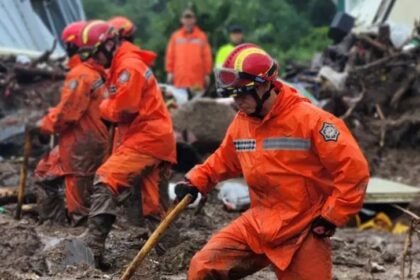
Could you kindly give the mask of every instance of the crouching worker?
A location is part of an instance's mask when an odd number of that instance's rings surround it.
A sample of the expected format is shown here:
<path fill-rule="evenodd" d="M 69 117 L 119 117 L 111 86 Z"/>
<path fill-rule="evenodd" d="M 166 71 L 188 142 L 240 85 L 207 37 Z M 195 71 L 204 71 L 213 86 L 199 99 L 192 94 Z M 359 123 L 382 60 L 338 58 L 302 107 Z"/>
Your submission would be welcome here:
<path fill-rule="evenodd" d="M 109 96 L 100 106 L 102 117 L 110 122 L 117 124 L 121 139 L 121 143 L 114 150 L 112 154 L 97 171 L 94 184 L 87 231 L 81 236 L 81 240 L 89 246 L 93 253 L 98 266 L 102 268 L 106 267 L 103 257 L 105 241 L 117 216 L 117 203 L 127 196 L 136 199 L 141 199 L 136 211 L 143 217 L 154 219 L 159 219 L 166 213 L 161 201 L 159 186 L 161 176 L 167 162 L 176 162 L 176 156 L 175 141 L 171 119 L 165 105 L 156 79 L 151 71 L 142 60 L 139 49 L 126 40 L 119 42 L 116 32 L 110 25 L 104 22 L 96 22 L 85 27 L 83 33 L 82 51 L 110 70 L 107 84 Z"/>
<path fill-rule="evenodd" d="M 77 54 L 80 43 L 82 29 L 86 23 L 82 22 L 70 25 L 63 31 L 63 37 L 70 60 L 69 66 L 70 70 L 67 75 L 61 93 L 59 105 L 50 109 L 48 114 L 37 123 L 37 130 L 45 134 L 59 134 L 58 150 L 54 150 L 57 154 L 51 153 L 49 160 L 53 162 L 52 169 L 57 163 L 61 164 L 61 173 L 64 177 L 66 204 L 67 210 L 73 225 L 77 225 L 88 216 L 89 208 L 89 193 L 96 170 L 105 159 L 108 143 L 107 139 L 108 131 L 100 117 L 99 105 L 102 100 L 106 88 L 104 79 L 105 75 L 104 68 L 92 60 L 80 61 Z M 40 208 L 41 216 L 48 217 L 50 208 L 55 204 L 59 205 L 58 187 L 49 187 L 44 191 L 48 198 L 40 201 Z"/>
<path fill-rule="evenodd" d="M 219 149 L 202 164 L 195 167 L 186 176 L 186 181 L 178 183 L 175 188 L 178 201 L 190 193 L 195 198 L 199 192 L 205 195 L 219 182 L 243 174 L 249 186 L 251 205 L 250 209 L 214 236 L 191 260 L 188 276 L 189 280 L 210 279 L 238 279 L 251 274 L 269 265 L 273 266 L 278 279 L 331 279 L 332 266 L 330 240 L 337 226 L 343 226 L 351 215 L 356 214 L 361 207 L 369 177 L 368 165 L 356 142 L 343 122 L 330 114 L 312 105 L 307 99 L 302 97 L 292 88 L 276 80 L 278 71 L 277 63 L 262 49 L 252 44 L 243 44 L 236 47 L 227 58 L 221 69 L 217 70 L 216 77 L 219 92 L 225 96 L 232 96 L 240 110 L 231 124 Z"/>

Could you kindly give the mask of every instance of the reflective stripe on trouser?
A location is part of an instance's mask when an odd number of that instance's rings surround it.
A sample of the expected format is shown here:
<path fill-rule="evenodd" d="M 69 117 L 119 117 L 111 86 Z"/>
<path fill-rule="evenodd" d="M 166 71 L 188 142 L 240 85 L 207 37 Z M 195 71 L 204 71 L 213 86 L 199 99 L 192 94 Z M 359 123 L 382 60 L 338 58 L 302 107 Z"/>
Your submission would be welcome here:
<path fill-rule="evenodd" d="M 267 257 L 263 254 L 257 254 L 253 252 L 247 244 L 243 235 L 234 224 L 230 224 L 215 235 L 210 240 L 200 251 L 195 254 L 191 261 L 188 276 L 188 280 L 235 279 L 239 279 L 251 274 L 269 265 L 273 265 Z M 308 233 L 308 235 L 294 255 L 292 261 L 286 270 L 282 271 L 274 267 L 278 279 L 287 280 L 296 280 L 331 279 L 332 268 L 330 239 L 319 239 Z"/>
<path fill-rule="evenodd" d="M 159 186 L 161 173 L 161 161 L 155 158 L 138 152 L 132 149 L 124 147 L 119 147 L 103 165 L 96 172 L 95 184 L 101 183 L 109 187 L 114 196 L 118 197 L 128 191 L 135 187 L 140 188 L 142 207 L 139 211 L 142 211 L 143 216 L 153 215 L 162 216 L 165 214 L 164 207 L 162 206 Z"/>

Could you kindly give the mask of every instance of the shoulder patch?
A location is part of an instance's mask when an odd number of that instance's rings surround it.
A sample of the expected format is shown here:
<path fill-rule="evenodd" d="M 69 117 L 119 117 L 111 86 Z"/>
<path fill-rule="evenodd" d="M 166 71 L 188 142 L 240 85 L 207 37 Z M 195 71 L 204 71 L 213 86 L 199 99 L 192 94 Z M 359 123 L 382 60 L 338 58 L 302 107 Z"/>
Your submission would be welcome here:
<path fill-rule="evenodd" d="M 130 74 L 127 70 L 123 70 L 125 71 L 122 71 L 118 78 L 118 82 L 122 84 L 127 82 L 130 78 Z"/>
<path fill-rule="evenodd" d="M 320 131 L 319 131 L 320 133 L 323 137 L 325 141 L 332 141 L 336 142 L 340 134 L 340 133 L 334 124 L 324 122 L 322 127 Z"/>
<path fill-rule="evenodd" d="M 67 87 L 71 90 L 72 90 L 72 91 L 76 89 L 78 85 L 78 81 L 75 79 L 71 80 L 71 81 L 67 83 Z"/>

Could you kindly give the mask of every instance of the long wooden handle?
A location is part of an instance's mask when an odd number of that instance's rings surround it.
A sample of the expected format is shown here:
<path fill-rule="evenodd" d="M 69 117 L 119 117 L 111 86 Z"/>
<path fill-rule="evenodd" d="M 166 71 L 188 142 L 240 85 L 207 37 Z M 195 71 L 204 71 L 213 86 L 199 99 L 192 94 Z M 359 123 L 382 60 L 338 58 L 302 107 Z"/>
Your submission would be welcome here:
<path fill-rule="evenodd" d="M 127 280 L 131 278 L 139 266 L 147 255 L 157 243 L 160 238 L 170 225 L 176 218 L 189 204 L 191 202 L 192 196 L 188 194 L 188 195 L 184 197 L 182 201 L 170 212 L 168 214 L 155 230 L 144 245 L 139 252 L 126 269 L 120 279 L 121 280 Z"/>
<path fill-rule="evenodd" d="M 15 218 L 20 220 L 21 216 L 21 212 L 24 198 L 27 175 L 28 160 L 31 153 L 32 145 L 32 135 L 29 129 L 27 127 L 25 130 L 24 154 L 23 161 L 21 166 L 20 175 L 20 179 L 18 191 L 18 201 Z"/>
<path fill-rule="evenodd" d="M 108 141 L 108 147 L 107 156 L 110 156 L 112 154 L 113 150 L 113 146 L 114 142 L 115 134 L 116 125 L 113 123 L 112 123 L 109 128 Z"/>

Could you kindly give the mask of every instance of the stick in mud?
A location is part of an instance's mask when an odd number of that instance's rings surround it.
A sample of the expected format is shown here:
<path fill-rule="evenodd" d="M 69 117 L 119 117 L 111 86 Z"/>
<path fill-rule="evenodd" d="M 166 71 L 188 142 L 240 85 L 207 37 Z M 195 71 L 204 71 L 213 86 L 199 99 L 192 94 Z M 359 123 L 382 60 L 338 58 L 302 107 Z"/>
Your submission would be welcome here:
<path fill-rule="evenodd" d="M 24 154 L 24 158 L 21 166 L 20 179 L 18 193 L 18 202 L 16 210 L 16 214 L 15 218 L 19 219 L 21 218 L 21 214 L 24 197 L 27 176 L 28 160 L 31 152 L 32 146 L 32 135 L 30 130 L 29 127 L 26 127 L 25 130 Z"/>

